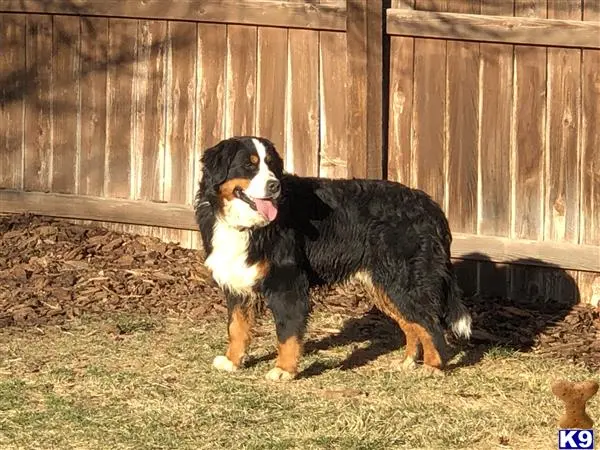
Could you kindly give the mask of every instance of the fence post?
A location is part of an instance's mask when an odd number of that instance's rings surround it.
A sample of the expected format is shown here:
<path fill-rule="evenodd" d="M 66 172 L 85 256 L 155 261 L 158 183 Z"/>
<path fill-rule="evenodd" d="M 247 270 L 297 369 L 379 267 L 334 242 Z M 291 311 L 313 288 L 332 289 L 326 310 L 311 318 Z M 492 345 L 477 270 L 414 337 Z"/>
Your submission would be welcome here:
<path fill-rule="evenodd" d="M 383 63 L 383 50 L 384 0 L 347 0 L 347 32 L 348 120 L 348 177 L 365 177 L 380 180 L 383 176 Z"/>

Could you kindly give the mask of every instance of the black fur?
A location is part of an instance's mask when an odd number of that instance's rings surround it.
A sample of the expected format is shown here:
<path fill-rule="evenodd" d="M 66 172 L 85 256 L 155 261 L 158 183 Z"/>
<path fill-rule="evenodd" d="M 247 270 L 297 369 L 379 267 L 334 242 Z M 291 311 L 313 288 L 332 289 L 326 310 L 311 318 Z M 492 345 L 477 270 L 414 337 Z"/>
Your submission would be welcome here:
<path fill-rule="evenodd" d="M 264 227 L 251 230 L 248 257 L 249 264 L 267 260 L 270 269 L 265 278 L 256 283 L 256 291 L 265 296 L 275 318 L 278 337 L 281 342 L 291 336 L 302 337 L 309 312 L 308 286 L 344 281 L 361 270 L 369 272 L 374 283 L 385 291 L 405 318 L 420 325 L 429 331 L 436 345 L 443 346 L 443 329 L 468 313 L 463 305 L 450 260 L 451 234 L 447 220 L 441 208 L 425 193 L 391 181 L 349 180 L 336 180 L 300 177 L 283 173 L 281 159 L 267 140 L 260 140 L 267 143 L 272 160 L 270 164 L 281 182 L 282 194 L 278 201 L 279 213 L 275 221 Z M 211 253 L 212 228 L 219 210 L 215 193 L 216 186 L 237 171 L 234 153 L 248 147 L 244 137 L 225 141 L 204 154 L 204 175 L 197 197 L 197 204 L 208 202 L 204 207 L 197 205 L 196 212 L 207 256 Z"/>

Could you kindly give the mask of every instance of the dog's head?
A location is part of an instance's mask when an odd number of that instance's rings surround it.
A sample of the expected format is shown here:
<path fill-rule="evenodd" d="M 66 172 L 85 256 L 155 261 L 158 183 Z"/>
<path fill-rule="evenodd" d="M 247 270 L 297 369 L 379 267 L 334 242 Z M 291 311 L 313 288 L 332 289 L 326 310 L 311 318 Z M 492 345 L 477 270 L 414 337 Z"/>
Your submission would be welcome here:
<path fill-rule="evenodd" d="M 283 162 L 271 141 L 260 137 L 245 136 L 226 139 L 205 151 L 202 157 L 202 177 L 200 188 L 204 198 L 216 208 L 220 219 L 235 227 L 248 228 L 265 226 L 277 218 L 281 189 L 281 179 L 283 172 Z"/>

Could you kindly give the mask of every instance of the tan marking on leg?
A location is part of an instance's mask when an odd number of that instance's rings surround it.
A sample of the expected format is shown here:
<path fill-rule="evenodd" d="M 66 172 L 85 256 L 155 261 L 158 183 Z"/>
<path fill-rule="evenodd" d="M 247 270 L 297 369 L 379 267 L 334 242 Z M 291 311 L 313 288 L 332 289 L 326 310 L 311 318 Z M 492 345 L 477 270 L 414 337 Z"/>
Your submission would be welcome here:
<path fill-rule="evenodd" d="M 250 179 L 240 178 L 236 178 L 234 179 L 228 180 L 222 184 L 219 188 L 219 193 L 222 200 L 232 201 L 235 197 L 234 194 L 234 190 L 236 187 L 240 187 L 245 190 L 250 184 Z"/>
<path fill-rule="evenodd" d="M 302 350 L 301 340 L 294 336 L 292 336 L 284 342 L 279 344 L 278 351 L 278 356 L 276 366 L 277 367 L 289 373 L 293 374 L 297 374 L 299 360 Z"/>
<path fill-rule="evenodd" d="M 242 307 L 235 307 L 232 313 L 228 331 L 229 331 L 229 343 L 226 356 L 236 367 L 239 367 L 245 354 L 251 339 L 251 329 L 253 321 L 253 313 L 250 308 L 242 310 Z"/>
<path fill-rule="evenodd" d="M 276 366 L 267 373 L 265 377 L 267 380 L 274 381 L 288 381 L 294 379 L 298 370 L 298 363 L 302 349 L 301 341 L 296 337 L 292 336 L 283 343 L 279 344 L 278 351 L 278 356 Z"/>
<path fill-rule="evenodd" d="M 377 308 L 397 323 L 406 337 L 406 344 L 404 352 L 404 362 L 403 366 L 407 368 L 414 368 L 416 364 L 415 361 L 418 355 L 420 340 L 414 324 L 406 320 L 398 310 L 396 306 L 386 293 L 380 288 L 374 285 L 370 274 L 363 272 L 358 272 L 357 277 L 365 286 L 370 291 L 374 303 Z"/>
<path fill-rule="evenodd" d="M 417 324 L 413 324 L 415 331 L 423 347 L 423 362 L 426 370 L 433 375 L 443 375 L 441 369 L 443 365 L 442 359 L 433 341 L 431 334 L 423 327 Z"/>

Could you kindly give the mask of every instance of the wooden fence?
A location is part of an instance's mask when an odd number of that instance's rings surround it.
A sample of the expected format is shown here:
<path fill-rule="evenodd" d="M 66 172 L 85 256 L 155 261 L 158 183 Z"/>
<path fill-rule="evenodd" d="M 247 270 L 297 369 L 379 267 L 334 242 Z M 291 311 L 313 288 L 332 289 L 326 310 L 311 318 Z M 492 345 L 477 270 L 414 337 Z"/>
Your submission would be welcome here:
<path fill-rule="evenodd" d="M 270 137 L 284 155 L 287 169 L 303 175 L 387 178 L 425 189 L 446 208 L 456 237 L 453 250 L 464 289 L 501 295 L 579 299 L 589 302 L 600 301 L 600 0 L 479 0 L 394 0 L 276 1 L 150 0 L 143 2 L 92 0 L 0 0 L 0 190 L 0 212 L 26 211 L 76 219 L 106 221 L 112 228 L 155 235 L 197 248 L 199 243 L 190 210 L 201 151 L 226 136 L 251 133 Z"/>

